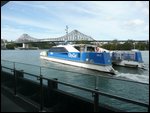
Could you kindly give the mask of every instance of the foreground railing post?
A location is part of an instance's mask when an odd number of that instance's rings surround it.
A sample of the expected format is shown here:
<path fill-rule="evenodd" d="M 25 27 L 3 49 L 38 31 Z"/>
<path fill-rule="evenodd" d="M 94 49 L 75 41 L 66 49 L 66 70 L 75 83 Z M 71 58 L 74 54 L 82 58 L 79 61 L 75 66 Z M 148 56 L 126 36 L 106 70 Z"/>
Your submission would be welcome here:
<path fill-rule="evenodd" d="M 99 102 L 99 94 L 97 93 L 98 89 L 99 77 L 97 76 L 95 76 L 95 91 L 97 91 L 93 94 L 94 98 L 94 112 L 98 112 Z"/>
<path fill-rule="evenodd" d="M 17 95 L 17 79 L 15 66 L 15 62 L 13 62 L 14 66 L 14 95 Z"/>
<path fill-rule="evenodd" d="M 99 95 L 96 91 L 93 96 L 94 96 L 94 112 L 98 112 L 99 104 Z M 97 87 L 95 90 L 98 91 Z"/>
<path fill-rule="evenodd" d="M 58 89 L 58 85 L 57 80 L 59 79 L 56 78 L 52 79 L 56 81 L 48 80 L 48 88 L 52 90 L 54 89 Z"/>
<path fill-rule="evenodd" d="M 41 66 L 40 68 L 40 112 L 43 112 L 44 103 L 43 100 L 44 99 L 43 96 L 43 79 L 41 73 Z"/>

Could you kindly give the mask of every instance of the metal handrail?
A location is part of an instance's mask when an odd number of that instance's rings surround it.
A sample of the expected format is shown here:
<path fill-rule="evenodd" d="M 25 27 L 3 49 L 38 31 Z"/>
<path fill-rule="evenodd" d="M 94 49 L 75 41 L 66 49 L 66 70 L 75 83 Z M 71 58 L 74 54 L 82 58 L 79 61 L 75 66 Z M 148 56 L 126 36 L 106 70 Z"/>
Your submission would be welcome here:
<path fill-rule="evenodd" d="M 62 84 L 68 86 L 82 90 L 96 94 L 102 95 L 107 97 L 117 99 L 122 101 L 126 101 L 126 102 L 138 105 L 145 107 L 147 107 L 148 109 L 149 105 L 148 103 L 144 103 L 142 102 L 129 99 L 115 95 L 110 94 L 100 91 L 96 90 L 98 89 L 94 89 L 78 86 L 73 84 L 67 83 L 53 79 L 52 77 L 52 79 L 41 76 L 43 75 L 40 76 L 32 74 L 25 72 L 20 71 L 21 72 L 25 74 L 26 74 L 36 77 L 40 78 L 40 80 L 46 79 L 44 80 L 50 80 L 54 82 Z M 5 66 L 1 66 L 4 68 L 5 68 Z M 6 68 L 9 69 L 11 68 Z M 12 68 L 11 70 L 13 70 Z M 18 71 L 20 70 L 16 70 Z"/>
<path fill-rule="evenodd" d="M 8 62 L 16 63 L 20 64 L 29 65 L 41 68 L 53 69 L 54 70 L 68 72 L 78 74 L 87 75 L 89 75 L 96 76 L 92 74 L 88 74 L 77 72 L 76 72 L 65 70 L 53 68 L 52 67 L 40 66 L 32 64 L 28 64 L 24 63 L 16 62 L 5 60 L 0 60 L 3 61 L 7 61 L 5 62 L 9 61 Z M 130 80 L 125 79 L 110 77 L 112 76 L 104 76 L 98 75 L 103 78 L 104 78 L 117 80 L 129 82 L 141 84 L 148 85 L 150 84 L 146 83 Z"/>
<path fill-rule="evenodd" d="M 103 95 L 109 97 L 111 97 L 115 99 L 121 100 L 135 104 L 140 105 L 146 107 L 150 106 L 149 105 L 142 102 L 129 99 L 115 95 L 110 94 L 100 91 L 96 90 L 98 89 L 93 89 L 79 86 L 73 84 L 67 83 L 53 79 L 49 79 L 44 77 L 41 78 L 43 79 L 50 80 L 55 82 L 58 83 L 68 86 L 79 89 L 93 93 L 98 93 L 99 95 Z"/>

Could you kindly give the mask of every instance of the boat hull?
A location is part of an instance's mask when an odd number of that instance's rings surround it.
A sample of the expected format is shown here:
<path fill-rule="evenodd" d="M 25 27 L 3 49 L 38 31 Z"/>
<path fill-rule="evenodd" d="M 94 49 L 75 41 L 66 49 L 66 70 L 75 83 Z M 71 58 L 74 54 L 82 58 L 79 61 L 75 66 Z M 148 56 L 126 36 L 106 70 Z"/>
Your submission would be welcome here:
<path fill-rule="evenodd" d="M 117 73 L 112 67 L 111 65 L 99 65 L 87 63 L 81 62 L 77 62 L 69 60 L 67 60 L 56 58 L 44 56 L 40 56 L 41 59 L 44 59 L 50 61 L 57 62 L 69 65 L 80 67 L 90 69 L 99 71 L 108 73 L 115 74 Z"/>

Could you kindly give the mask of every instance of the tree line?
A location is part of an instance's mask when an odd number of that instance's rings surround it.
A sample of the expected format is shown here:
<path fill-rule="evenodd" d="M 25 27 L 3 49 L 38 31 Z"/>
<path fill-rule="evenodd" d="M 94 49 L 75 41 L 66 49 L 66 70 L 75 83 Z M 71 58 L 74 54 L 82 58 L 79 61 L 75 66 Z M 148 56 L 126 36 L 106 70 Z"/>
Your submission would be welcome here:
<path fill-rule="evenodd" d="M 149 50 L 149 42 L 145 42 L 147 43 L 143 42 L 135 42 L 137 43 L 133 42 L 135 41 L 129 40 L 123 43 L 119 43 L 117 40 L 113 40 L 112 42 L 105 44 L 104 44 L 100 47 L 110 50 L 129 50 L 133 49 L 144 50 Z"/>
<path fill-rule="evenodd" d="M 149 40 L 147 43 L 141 42 L 134 43 L 134 41 L 130 40 L 125 41 L 127 42 L 121 43 L 117 40 L 112 40 L 114 41 L 103 44 L 97 46 L 99 46 L 106 49 L 111 50 L 129 50 L 134 49 L 145 50 L 149 50 Z M 40 49 L 47 49 L 52 48 L 50 47 L 57 45 L 54 43 L 45 42 L 41 43 L 29 43 L 29 47 L 38 47 Z M 17 44 L 13 42 L 9 43 L 6 45 L 7 50 L 8 49 L 14 49 L 16 47 L 22 47 L 22 44 Z M 86 40 L 80 40 L 82 41 L 77 41 L 73 43 L 75 44 L 93 44 L 93 43 Z"/>
<path fill-rule="evenodd" d="M 52 46 L 56 46 L 55 45 L 54 43 L 43 42 L 45 43 L 28 43 L 29 45 L 29 47 L 38 47 L 40 49 L 48 49 L 52 47 Z M 9 42 L 6 46 L 7 49 L 13 49 L 17 47 L 22 47 L 22 43 L 17 43 L 19 44 L 12 42 L 10 44 Z"/>

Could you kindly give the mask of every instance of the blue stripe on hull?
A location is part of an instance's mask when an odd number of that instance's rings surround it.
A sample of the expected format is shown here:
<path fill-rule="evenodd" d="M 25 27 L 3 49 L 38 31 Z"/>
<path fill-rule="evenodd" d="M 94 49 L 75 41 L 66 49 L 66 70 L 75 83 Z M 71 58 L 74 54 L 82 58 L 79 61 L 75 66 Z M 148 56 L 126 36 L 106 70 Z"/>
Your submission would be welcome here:
<path fill-rule="evenodd" d="M 101 53 L 89 52 L 81 52 L 83 53 L 77 52 L 48 52 L 48 57 L 52 57 L 62 59 L 74 61 L 83 62 L 94 64 L 101 65 L 111 65 L 111 61 L 110 54 L 105 52 Z"/>

